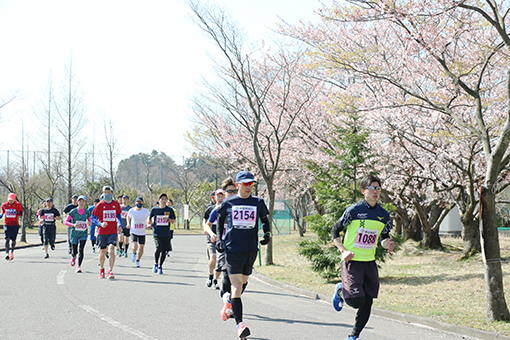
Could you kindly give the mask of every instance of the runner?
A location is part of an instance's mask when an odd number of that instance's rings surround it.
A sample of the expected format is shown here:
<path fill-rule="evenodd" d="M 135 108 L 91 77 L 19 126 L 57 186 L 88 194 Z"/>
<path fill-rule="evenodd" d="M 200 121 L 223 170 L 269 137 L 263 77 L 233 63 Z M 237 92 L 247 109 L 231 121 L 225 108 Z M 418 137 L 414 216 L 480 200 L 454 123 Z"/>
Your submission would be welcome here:
<path fill-rule="evenodd" d="M 113 189 L 109 186 L 105 186 L 103 189 L 104 200 L 103 200 L 97 204 L 92 213 L 92 220 L 97 220 L 101 226 L 98 230 L 97 243 L 100 249 L 99 254 L 100 269 L 99 278 L 105 278 L 105 273 L 104 264 L 106 257 L 108 251 L 109 253 L 109 264 L 108 279 L 114 279 L 113 269 L 115 262 L 115 244 L 117 240 L 117 224 L 121 217 L 121 210 L 120 205 L 117 201 L 113 200 Z"/>
<path fill-rule="evenodd" d="M 129 196 L 123 194 L 122 198 L 121 213 L 122 219 L 121 219 L 123 228 L 122 226 L 123 244 L 124 248 L 122 249 L 121 247 L 121 252 L 120 256 L 122 256 L 123 255 L 126 259 L 127 257 L 128 250 L 129 248 L 129 244 L 130 230 L 128 227 L 127 220 L 126 222 L 126 217 L 128 213 L 132 208 L 129 204 Z"/>
<path fill-rule="evenodd" d="M 43 222 L 39 222 L 38 226 L 40 239 L 41 240 L 41 244 L 44 244 L 44 235 L 43 231 L 44 227 L 44 223 Z M 42 203 L 42 209 L 44 209 L 47 207 L 46 202 L 46 200 L 45 199 Z M 39 218 L 41 209 L 39 209 L 36 214 L 38 221 L 39 221 Z M 44 248 L 43 249 L 44 251 Z"/>
<path fill-rule="evenodd" d="M 48 259 L 49 257 L 48 245 L 50 246 L 52 251 L 55 249 L 56 227 L 56 220 L 61 220 L 61 216 L 58 210 L 54 207 L 52 198 L 48 198 L 46 201 L 46 208 L 40 210 L 39 222 L 44 224 L 43 228 L 44 240 L 43 244 L 44 244 L 45 257 L 43 258 Z"/>
<path fill-rule="evenodd" d="M 64 209 L 62 214 L 65 220 L 67 218 L 67 214 L 73 209 L 77 207 L 78 205 L 77 198 L 78 200 L 78 195 L 73 195 L 72 198 L 72 203 L 68 204 Z M 71 254 L 72 250 L 72 248 L 70 240 L 70 227 L 67 227 L 68 245 L 68 253 Z"/>
<path fill-rule="evenodd" d="M 217 262 L 215 270 L 216 272 L 223 273 L 221 286 L 220 293 L 220 297 L 224 297 L 229 299 L 231 292 L 231 283 L 227 272 L 226 259 L 225 252 L 221 253 L 217 252 Z M 222 182 L 221 185 L 226 197 L 227 198 L 236 194 L 238 191 L 235 186 L 233 179 L 229 177 Z M 217 217 L 217 209 L 213 209 L 211 213 L 209 218 L 208 225 L 212 225 L 212 223 L 216 221 Z M 224 239 L 225 232 L 225 228 L 222 237 Z M 226 296 L 225 293 L 229 293 Z"/>
<path fill-rule="evenodd" d="M 332 302 L 334 307 L 338 312 L 342 309 L 344 301 L 353 308 L 358 309 L 353 330 L 346 340 L 358 340 L 361 332 L 369 320 L 373 299 L 377 298 L 379 289 L 379 278 L 375 255 L 377 243 L 380 236 L 382 246 L 391 252 L 396 245 L 389 236 L 392 226 L 389 213 L 377 203 L 381 193 L 381 181 L 376 176 L 368 175 L 360 181 L 360 187 L 365 199 L 346 209 L 342 216 L 334 225 L 330 231 L 335 244 L 342 253 L 341 273 L 342 283 L 337 284 Z M 346 230 L 343 242 L 339 232 Z"/>
<path fill-rule="evenodd" d="M 8 196 L 7 202 L 4 202 L 1 206 L 0 219 L 5 215 L 4 225 L 5 245 L 6 256 L 5 259 L 8 260 L 13 260 L 14 257 L 13 252 L 15 248 L 17 235 L 19 230 L 19 219 L 23 214 L 23 208 L 20 202 L 17 201 L 15 193 L 9 193 Z"/>
<path fill-rule="evenodd" d="M 173 209 L 166 205 L 168 199 L 167 195 L 163 193 L 159 197 L 158 204 L 160 205 L 152 208 L 150 214 L 150 223 L 148 227 L 153 229 L 153 237 L 156 245 L 155 258 L 155 262 L 153 268 L 153 273 L 163 274 L 162 266 L 165 260 L 168 251 L 172 251 L 171 240 L 173 237 L 173 229 L 171 229 L 171 224 L 175 222 L 175 215 Z"/>
<path fill-rule="evenodd" d="M 91 220 L 91 212 L 87 209 L 85 209 L 86 205 L 86 197 L 82 195 L 78 197 L 78 207 L 70 211 L 65 222 L 67 226 L 71 227 L 70 235 L 72 247 L 72 253 L 71 266 L 75 266 L 76 257 L 78 250 L 78 243 L 79 245 L 79 250 L 78 265 L 76 268 L 76 273 L 81 273 L 81 266 L 84 256 L 84 248 L 86 243 L 88 231 L 88 227 L 92 225 Z"/>
<path fill-rule="evenodd" d="M 215 289 L 219 289 L 218 279 L 221 275 L 221 271 L 214 271 L 217 261 L 216 250 L 215 246 L 216 238 L 216 217 L 210 221 L 211 212 L 216 210 L 220 206 L 223 201 L 225 197 L 224 193 L 222 189 L 215 190 L 215 195 L 216 205 L 212 206 L 208 206 L 204 215 L 204 232 L 206 235 L 207 247 L 207 251 L 209 260 L 208 262 L 209 276 L 206 282 L 206 287 L 211 287 L 211 286 Z"/>
<path fill-rule="evenodd" d="M 139 268 L 140 266 L 140 261 L 143 254 L 146 238 L 146 231 L 145 231 L 150 214 L 148 210 L 143 207 L 144 202 L 142 197 L 137 197 L 135 203 L 135 207 L 129 210 L 127 217 L 127 227 L 131 229 L 132 245 L 132 254 L 131 261 L 134 262 L 136 267 Z"/>
<path fill-rule="evenodd" d="M 96 219 L 94 223 L 94 221 L 90 221 L 92 222 L 90 226 L 90 239 L 92 247 L 92 253 L 96 253 L 96 228 L 101 226 L 99 225 L 101 224 L 97 224 L 98 221 Z M 95 207 L 100 201 L 98 198 L 95 198 L 93 204 L 88 209 L 88 210 L 91 214 L 92 212 Z"/>
<path fill-rule="evenodd" d="M 123 231 L 119 226 L 117 233 L 118 233 L 117 237 L 116 246 L 116 253 L 118 257 L 122 256 L 123 248 L 123 244 L 124 236 Z M 119 194 L 117 197 L 117 200 L 120 204 L 122 201 L 123 194 Z M 122 216 L 122 211 L 121 214 Z"/>
<path fill-rule="evenodd" d="M 271 235 L 270 231 L 269 212 L 264 200 L 251 194 L 255 180 L 253 174 L 247 171 L 240 171 L 236 177 L 236 187 L 239 193 L 226 199 L 217 211 L 217 235 L 223 235 L 225 220 L 227 224 L 224 241 L 221 237 L 216 242 L 216 247 L 219 252 L 226 252 L 227 271 L 231 284 L 232 295 L 226 293 L 224 297 L 224 305 L 221 311 L 221 316 L 224 321 L 230 319 L 232 310 L 237 326 L 238 337 L 244 339 L 250 334 L 250 330 L 243 321 L 243 308 L 241 296 L 245 289 L 252 271 L 253 264 L 256 259 L 258 250 L 258 220 L 261 219 L 264 236 L 260 243 L 264 245 L 269 243 Z"/>

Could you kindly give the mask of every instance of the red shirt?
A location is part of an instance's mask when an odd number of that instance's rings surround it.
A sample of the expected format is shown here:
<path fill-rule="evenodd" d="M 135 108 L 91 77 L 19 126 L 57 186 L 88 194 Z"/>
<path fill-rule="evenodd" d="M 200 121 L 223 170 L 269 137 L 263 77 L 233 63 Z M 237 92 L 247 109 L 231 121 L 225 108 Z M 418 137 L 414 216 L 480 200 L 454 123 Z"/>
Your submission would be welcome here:
<path fill-rule="evenodd" d="M 102 201 L 97 204 L 91 213 L 101 222 L 108 222 L 108 226 L 106 228 L 98 227 L 98 235 L 104 235 L 117 234 L 117 215 L 121 214 L 121 209 L 120 204 L 114 200 L 109 203 Z"/>
<path fill-rule="evenodd" d="M 8 203 L 10 202 L 4 202 L 1 207 L 1 213 L 4 214 L 5 220 L 4 224 L 8 226 L 19 226 L 19 219 L 23 214 L 23 209 L 21 203 L 17 201 L 13 201 L 15 202 L 12 205 Z"/>

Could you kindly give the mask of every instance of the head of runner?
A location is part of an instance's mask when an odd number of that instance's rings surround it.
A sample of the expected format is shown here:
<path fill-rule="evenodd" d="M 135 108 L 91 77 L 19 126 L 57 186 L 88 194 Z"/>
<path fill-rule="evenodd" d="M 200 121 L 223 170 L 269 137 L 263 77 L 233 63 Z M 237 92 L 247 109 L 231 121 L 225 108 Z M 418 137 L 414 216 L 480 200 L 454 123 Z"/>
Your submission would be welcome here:
<path fill-rule="evenodd" d="M 218 189 L 217 191 L 216 189 L 215 199 L 216 197 L 216 205 L 221 205 L 224 199 L 225 199 L 225 195 L 222 189 Z"/>
<path fill-rule="evenodd" d="M 8 196 L 8 202 L 11 206 L 16 200 L 16 195 L 13 193 L 9 193 Z"/>
<path fill-rule="evenodd" d="M 167 203 L 168 199 L 167 195 L 163 193 L 159 196 L 159 200 L 158 203 L 160 208 L 165 208 Z"/>
<path fill-rule="evenodd" d="M 366 177 L 368 178 L 364 178 L 360 184 L 361 190 L 366 202 L 371 206 L 373 207 L 376 205 L 381 193 L 381 184 L 376 180 L 375 179 Z"/>
<path fill-rule="evenodd" d="M 86 198 L 84 195 L 82 195 L 78 197 L 78 205 L 79 209 L 85 209 L 86 203 L 87 203 Z"/>
<path fill-rule="evenodd" d="M 238 194 L 240 198 L 249 198 L 253 189 L 254 185 L 256 182 L 254 178 L 253 174 L 247 171 L 242 171 L 237 174 L 236 179 L 236 187 L 238 190 Z"/>
<path fill-rule="evenodd" d="M 72 204 L 74 205 L 78 205 L 78 195 L 73 195 L 72 198 Z"/>
<path fill-rule="evenodd" d="M 142 197 L 138 197 L 138 199 L 137 197 L 135 201 L 136 209 L 136 210 L 140 211 L 142 209 L 144 202 Z"/>
<path fill-rule="evenodd" d="M 103 198 L 106 203 L 109 203 L 113 201 L 113 189 L 109 186 L 104 186 L 103 189 Z"/>
<path fill-rule="evenodd" d="M 125 195 L 123 195 L 122 198 L 122 205 L 125 207 L 129 205 L 129 196 Z"/>
<path fill-rule="evenodd" d="M 49 209 L 47 210 L 52 209 L 53 205 L 53 200 L 52 198 L 48 198 L 46 201 L 46 206 L 45 208 Z"/>

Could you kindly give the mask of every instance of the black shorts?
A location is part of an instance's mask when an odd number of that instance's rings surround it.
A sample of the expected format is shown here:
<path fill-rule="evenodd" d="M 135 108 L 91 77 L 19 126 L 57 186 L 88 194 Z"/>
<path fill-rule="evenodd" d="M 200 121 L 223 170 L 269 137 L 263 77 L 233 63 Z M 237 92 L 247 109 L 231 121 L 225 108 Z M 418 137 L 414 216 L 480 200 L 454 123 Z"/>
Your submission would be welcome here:
<path fill-rule="evenodd" d="M 225 252 L 221 253 L 218 252 L 217 255 L 217 260 L 216 264 L 215 271 L 220 272 L 226 271 L 227 270 L 226 261 L 226 256 Z"/>
<path fill-rule="evenodd" d="M 117 234 L 101 234 L 97 236 L 96 241 L 98 243 L 96 243 L 100 249 L 106 249 L 111 243 L 111 245 L 115 245 L 117 241 Z"/>
<path fill-rule="evenodd" d="M 44 245 L 47 245 L 54 246 L 56 237 L 56 227 L 54 226 L 45 226 L 43 227 L 44 239 Z"/>
<path fill-rule="evenodd" d="M 131 234 L 132 242 L 135 242 L 141 245 L 145 245 L 146 235 L 141 235 Z"/>
<path fill-rule="evenodd" d="M 236 274 L 251 275 L 253 269 L 253 265 L 257 257 L 257 251 L 249 251 L 251 252 L 228 253 L 226 255 L 226 261 L 227 273 L 230 275 Z"/>
<path fill-rule="evenodd" d="M 18 225 L 9 225 L 11 226 L 4 225 L 4 233 L 5 239 L 7 239 L 16 240 L 17 236 L 20 226 Z"/>
<path fill-rule="evenodd" d="M 164 252 L 172 251 L 171 243 L 170 241 L 170 237 L 165 237 L 153 236 L 157 250 Z"/>
<path fill-rule="evenodd" d="M 130 229 L 129 229 L 125 227 L 122 228 L 122 229 L 124 236 L 129 237 L 130 235 Z"/>
<path fill-rule="evenodd" d="M 343 262 L 341 266 L 342 288 L 343 298 L 353 298 L 369 296 L 373 298 L 377 298 L 379 289 L 379 278 L 377 265 L 375 261 L 363 262 L 362 261 L 352 261 Z"/>

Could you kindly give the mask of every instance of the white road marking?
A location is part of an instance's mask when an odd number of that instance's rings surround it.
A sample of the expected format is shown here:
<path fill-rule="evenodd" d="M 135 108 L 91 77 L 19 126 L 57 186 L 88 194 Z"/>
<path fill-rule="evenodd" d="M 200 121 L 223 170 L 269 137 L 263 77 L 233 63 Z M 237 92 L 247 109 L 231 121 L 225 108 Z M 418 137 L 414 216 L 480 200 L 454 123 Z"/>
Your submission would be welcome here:
<path fill-rule="evenodd" d="M 65 279 L 64 281 L 65 275 L 67 272 L 67 270 L 63 270 L 59 272 L 57 276 L 57 284 L 62 285 L 66 284 L 65 283 Z"/>
<path fill-rule="evenodd" d="M 87 305 L 79 305 L 80 308 L 100 319 L 108 323 L 113 326 L 118 328 L 126 332 L 136 336 L 141 339 L 148 340 L 157 340 L 157 339 L 149 336 L 141 332 L 131 328 L 125 325 L 102 313 Z"/>

